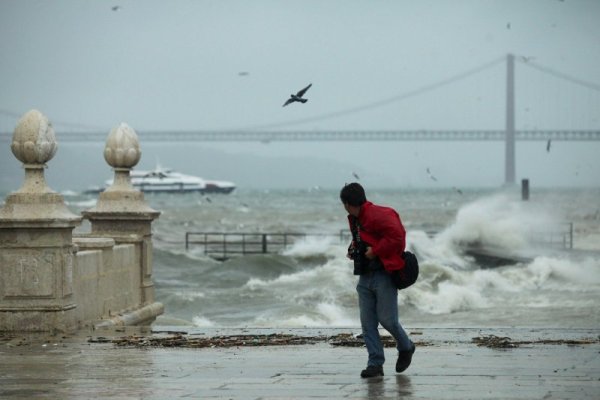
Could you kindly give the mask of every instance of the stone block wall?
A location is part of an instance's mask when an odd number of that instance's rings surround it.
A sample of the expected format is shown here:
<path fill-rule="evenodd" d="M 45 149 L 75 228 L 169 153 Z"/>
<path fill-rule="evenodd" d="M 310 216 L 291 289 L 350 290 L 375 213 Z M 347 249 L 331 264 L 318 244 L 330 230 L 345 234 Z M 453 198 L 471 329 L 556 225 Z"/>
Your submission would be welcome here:
<path fill-rule="evenodd" d="M 71 213 L 65 205 L 62 197 L 47 186 L 44 176 L 44 167 L 57 151 L 57 143 L 51 123 L 39 111 L 33 110 L 23 116 L 16 127 L 11 148 L 15 157 L 23 163 L 25 174 L 23 186 L 9 195 L 0 211 L 0 331 L 67 331 L 87 326 L 148 324 L 164 311 L 162 304 L 155 302 L 152 278 L 152 254 L 151 223 L 160 214 L 145 203 L 142 193 L 131 187 L 129 173 L 141 156 L 137 136 L 129 126 L 122 124 L 110 132 L 104 154 L 108 164 L 115 169 L 114 184 L 101 193 L 95 207 L 82 213 L 89 220 L 92 228 L 90 234 L 73 237 L 73 229 L 81 223 L 82 217 Z"/>

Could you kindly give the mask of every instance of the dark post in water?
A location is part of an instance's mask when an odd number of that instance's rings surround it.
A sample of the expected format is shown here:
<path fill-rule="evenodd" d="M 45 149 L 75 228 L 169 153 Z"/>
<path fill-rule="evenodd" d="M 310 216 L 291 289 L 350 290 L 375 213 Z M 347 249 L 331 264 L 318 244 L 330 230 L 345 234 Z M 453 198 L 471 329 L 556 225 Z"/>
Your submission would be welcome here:
<path fill-rule="evenodd" d="M 522 200 L 525 201 L 529 200 L 529 180 L 527 179 L 522 179 L 521 187 L 522 191 Z"/>

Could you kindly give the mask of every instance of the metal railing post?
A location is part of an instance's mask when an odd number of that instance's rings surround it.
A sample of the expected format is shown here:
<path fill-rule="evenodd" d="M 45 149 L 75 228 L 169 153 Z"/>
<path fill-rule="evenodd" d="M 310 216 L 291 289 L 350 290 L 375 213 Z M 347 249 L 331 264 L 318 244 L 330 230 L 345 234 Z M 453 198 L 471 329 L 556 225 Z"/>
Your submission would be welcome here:
<path fill-rule="evenodd" d="M 573 249 L 573 222 L 572 222 L 568 225 L 570 225 L 569 234 L 570 240 L 570 244 L 569 248 L 572 249 Z"/>

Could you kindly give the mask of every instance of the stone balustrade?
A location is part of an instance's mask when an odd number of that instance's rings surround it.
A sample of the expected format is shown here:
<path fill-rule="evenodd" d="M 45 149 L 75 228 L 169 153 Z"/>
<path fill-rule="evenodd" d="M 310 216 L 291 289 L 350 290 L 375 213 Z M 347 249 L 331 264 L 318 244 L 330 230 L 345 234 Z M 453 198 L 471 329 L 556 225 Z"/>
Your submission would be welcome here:
<path fill-rule="evenodd" d="M 0 210 L 0 331 L 68 331 L 88 326 L 149 324 L 164 311 L 162 304 L 155 302 L 152 278 L 152 221 L 161 214 L 147 205 L 141 192 L 133 188 L 130 182 L 130 171 L 142 157 L 137 136 L 131 127 L 123 123 L 109 133 L 104 153 L 105 160 L 115 170 L 114 184 L 100 194 L 96 206 L 82 213 L 91 223 L 91 234 L 74 235 L 73 230 L 82 222 L 82 217 L 71 213 L 65 205 L 63 197 L 49 188 L 45 180 L 44 169 L 57 152 L 58 146 L 53 128 L 48 118 L 36 110 L 31 110 L 20 119 L 14 132 L 11 149 L 16 158 L 23 163 L 25 177 L 21 188 L 7 196 L 4 206 Z"/>

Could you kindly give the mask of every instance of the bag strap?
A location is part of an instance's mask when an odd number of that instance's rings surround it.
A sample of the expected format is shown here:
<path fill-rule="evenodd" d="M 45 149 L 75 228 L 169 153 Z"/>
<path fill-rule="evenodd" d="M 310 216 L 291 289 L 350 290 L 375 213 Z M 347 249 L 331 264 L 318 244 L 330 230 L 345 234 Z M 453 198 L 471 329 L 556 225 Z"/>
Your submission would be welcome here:
<path fill-rule="evenodd" d="M 355 242 L 357 246 L 361 241 L 359 230 L 360 225 L 359 224 L 358 218 L 354 216 L 351 216 L 350 219 L 351 221 L 350 228 L 352 236 L 354 242 Z"/>

